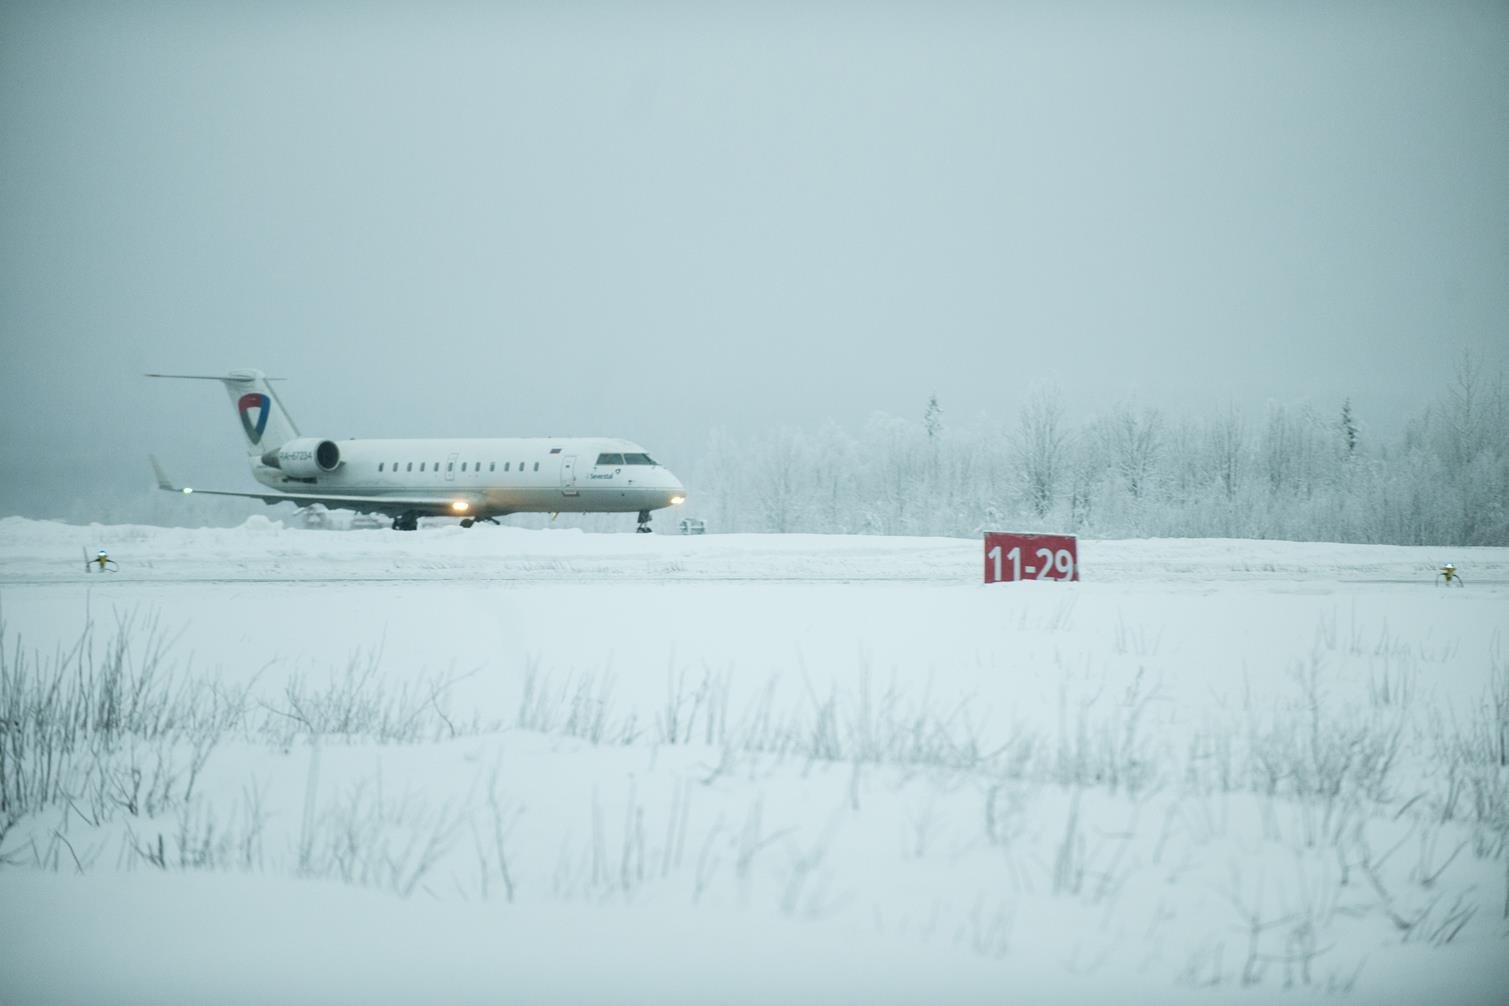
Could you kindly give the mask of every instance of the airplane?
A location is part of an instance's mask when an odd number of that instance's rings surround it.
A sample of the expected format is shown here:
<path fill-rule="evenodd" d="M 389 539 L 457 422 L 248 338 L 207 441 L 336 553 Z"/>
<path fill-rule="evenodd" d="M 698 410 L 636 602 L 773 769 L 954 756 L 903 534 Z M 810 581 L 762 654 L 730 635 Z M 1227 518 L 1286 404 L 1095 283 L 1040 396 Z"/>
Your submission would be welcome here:
<path fill-rule="evenodd" d="M 394 530 L 415 530 L 420 516 L 456 516 L 465 527 L 514 513 L 638 513 L 638 532 L 649 532 L 650 511 L 683 504 L 687 492 L 678 478 L 635 443 L 616 438 L 410 439 L 337 440 L 302 436 L 283 406 L 269 378 L 259 370 L 243 369 L 220 375 L 146 374 L 152 378 L 219 381 L 224 384 L 238 416 L 253 476 L 270 491 L 242 492 L 176 486 L 168 479 L 155 456 L 150 458 L 160 489 L 184 494 L 198 493 L 259 499 L 268 504 L 287 502 L 389 516 Z"/>

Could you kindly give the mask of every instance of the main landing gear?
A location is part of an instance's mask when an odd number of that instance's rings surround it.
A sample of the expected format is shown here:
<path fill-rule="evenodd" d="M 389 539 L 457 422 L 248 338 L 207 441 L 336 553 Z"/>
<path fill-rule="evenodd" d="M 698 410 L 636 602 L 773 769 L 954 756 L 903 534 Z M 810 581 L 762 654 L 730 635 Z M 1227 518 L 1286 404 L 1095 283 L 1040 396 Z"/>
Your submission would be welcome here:
<path fill-rule="evenodd" d="M 638 515 L 638 520 L 637 533 L 649 533 L 653 530 L 649 525 L 651 518 L 649 510 L 641 510 Z"/>
<path fill-rule="evenodd" d="M 417 530 L 418 513 L 412 510 L 403 512 L 393 518 L 392 527 L 394 530 L 405 531 L 412 531 Z"/>

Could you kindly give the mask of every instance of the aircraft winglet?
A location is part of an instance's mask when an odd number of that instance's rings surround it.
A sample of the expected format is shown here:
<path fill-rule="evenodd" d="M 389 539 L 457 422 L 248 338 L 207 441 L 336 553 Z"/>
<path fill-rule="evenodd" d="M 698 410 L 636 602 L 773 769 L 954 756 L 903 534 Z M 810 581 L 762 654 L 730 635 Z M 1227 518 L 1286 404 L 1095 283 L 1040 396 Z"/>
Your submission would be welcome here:
<path fill-rule="evenodd" d="M 173 484 L 164 471 L 155 455 L 148 455 L 157 480 L 158 488 L 166 491 L 175 492 L 181 491 Z"/>

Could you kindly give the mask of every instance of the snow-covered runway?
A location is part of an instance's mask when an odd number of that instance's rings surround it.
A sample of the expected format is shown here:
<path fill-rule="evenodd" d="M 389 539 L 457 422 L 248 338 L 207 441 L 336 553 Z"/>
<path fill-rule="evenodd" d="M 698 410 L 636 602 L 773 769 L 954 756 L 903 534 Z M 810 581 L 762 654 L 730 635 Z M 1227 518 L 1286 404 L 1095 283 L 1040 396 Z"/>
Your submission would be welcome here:
<path fill-rule="evenodd" d="M 449 522 L 408 534 L 376 529 L 340 531 L 285 528 L 281 523 L 254 516 L 238 529 L 182 529 L 135 526 L 80 526 L 13 518 L 0 519 L 0 584 L 84 583 L 83 558 L 103 546 L 122 567 L 105 578 L 121 582 L 250 582 L 383 580 L 484 582 L 588 579 L 778 581 L 924 581 L 974 583 L 983 564 L 978 540 L 830 535 L 633 535 L 483 526 L 467 530 Z M 1170 586 L 1211 581 L 1295 580 L 1307 583 L 1352 582 L 1431 583 L 1435 568 L 1454 561 L 1473 582 L 1509 583 L 1509 550 L 1490 548 L 1436 548 L 1214 539 L 1148 539 L 1083 543 L 1080 566 L 1086 582 L 1142 581 Z"/>

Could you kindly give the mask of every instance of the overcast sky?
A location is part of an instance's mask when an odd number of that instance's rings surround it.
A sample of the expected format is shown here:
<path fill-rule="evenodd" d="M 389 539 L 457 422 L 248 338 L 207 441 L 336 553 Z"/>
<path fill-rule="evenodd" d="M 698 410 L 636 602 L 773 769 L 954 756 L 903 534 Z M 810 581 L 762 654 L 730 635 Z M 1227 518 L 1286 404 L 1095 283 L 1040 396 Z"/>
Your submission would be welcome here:
<path fill-rule="evenodd" d="M 1351 397 L 1364 421 L 1385 429 L 1433 395 L 1463 348 L 1504 367 L 1509 327 L 1509 3 L 910 4 L 69 4 L 0 5 L 0 512 L 47 513 L 46 494 L 140 488 L 150 449 L 186 476 L 250 489 L 233 414 L 219 387 L 146 381 L 148 369 L 204 373 L 251 365 L 289 378 L 281 394 L 305 433 L 326 436 L 607 434 L 633 438 L 669 459 L 699 452 L 708 430 L 860 423 L 874 410 L 918 417 L 934 391 L 950 416 L 1014 415 L 1033 379 L 1057 379 L 1075 416 L 1127 395 L 1176 411 Z"/>

